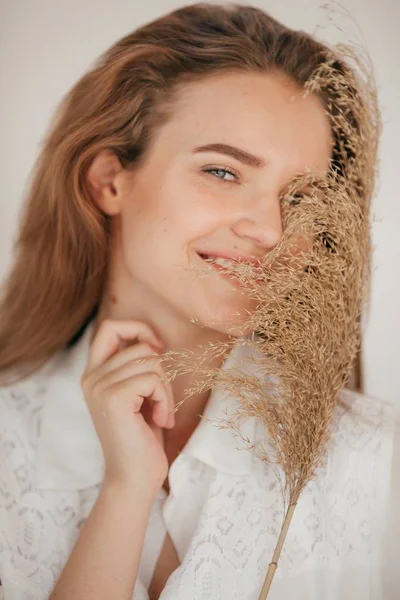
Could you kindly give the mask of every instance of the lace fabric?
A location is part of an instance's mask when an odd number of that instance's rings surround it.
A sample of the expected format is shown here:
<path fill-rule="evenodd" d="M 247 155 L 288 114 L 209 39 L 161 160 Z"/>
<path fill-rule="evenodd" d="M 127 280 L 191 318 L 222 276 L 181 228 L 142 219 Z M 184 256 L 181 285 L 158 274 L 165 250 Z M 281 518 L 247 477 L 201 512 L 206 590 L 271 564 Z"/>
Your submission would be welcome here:
<path fill-rule="evenodd" d="M 337 416 L 327 458 L 316 477 L 307 487 L 298 502 L 268 600 L 286 600 L 289 596 L 302 600 L 392 600 L 382 592 L 382 553 L 389 495 L 395 416 L 391 405 L 351 392 L 355 414 L 343 413 Z M 170 576 L 159 599 L 164 600 L 229 600 L 257 600 L 277 539 L 283 519 L 283 506 L 280 488 L 273 470 L 253 456 L 250 470 L 244 474 L 220 472 L 197 457 L 182 452 L 171 467 L 175 470 L 174 499 L 165 498 L 162 505 L 164 517 L 168 514 L 167 503 L 179 506 L 185 493 L 185 501 L 201 491 L 202 501 L 193 517 L 191 533 L 180 547 L 182 563 Z M 74 490 L 40 489 L 36 484 L 37 450 L 41 432 L 43 409 L 48 398 L 47 379 L 38 375 L 25 381 L 0 390 L 0 575 L 5 600 L 46 600 L 58 579 L 82 527 L 99 493 L 100 484 Z M 133 597 L 137 600 L 148 600 L 146 584 L 140 575 L 146 572 L 144 551 Z M 263 443 L 265 435 L 259 423 L 255 429 L 255 443 Z M 172 529 L 171 536 L 176 538 L 179 545 L 180 536 Z"/>

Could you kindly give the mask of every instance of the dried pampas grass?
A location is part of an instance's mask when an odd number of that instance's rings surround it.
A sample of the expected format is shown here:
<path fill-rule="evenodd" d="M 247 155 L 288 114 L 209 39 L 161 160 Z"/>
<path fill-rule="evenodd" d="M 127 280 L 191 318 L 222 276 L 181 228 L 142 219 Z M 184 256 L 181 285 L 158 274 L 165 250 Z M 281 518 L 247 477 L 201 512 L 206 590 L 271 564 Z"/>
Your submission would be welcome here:
<path fill-rule="evenodd" d="M 222 426 L 236 428 L 239 419 L 256 416 L 265 428 L 265 446 L 253 447 L 248 443 L 248 450 L 280 472 L 285 513 L 285 518 L 259 599 L 267 597 L 291 519 L 300 495 L 322 463 L 330 436 L 336 408 L 344 402 L 339 395 L 349 378 L 360 343 L 360 315 L 367 296 L 370 272 L 370 234 L 369 211 L 377 169 L 377 150 L 381 124 L 371 65 L 349 46 L 341 44 L 333 47 L 331 56 L 305 85 L 304 94 L 330 92 L 326 111 L 331 121 L 335 143 L 330 172 L 324 177 L 309 173 L 294 180 L 282 201 L 284 233 L 281 241 L 258 267 L 247 264 L 237 264 L 234 273 L 243 284 L 238 293 L 245 293 L 257 300 L 258 308 L 246 317 L 246 330 L 257 333 L 257 339 L 239 338 L 207 346 L 201 360 L 193 367 L 190 352 L 169 352 L 164 355 L 166 360 L 174 359 L 174 367 L 167 370 L 170 379 L 194 369 L 199 381 L 186 392 L 184 400 L 217 384 L 240 401 L 240 411 Z M 234 369 L 211 369 L 210 364 L 239 343 L 255 343 L 259 349 L 257 371 L 262 377 Z M 310 192 L 299 197 L 297 191 L 310 183 Z M 233 274 L 232 267 L 226 267 L 224 272 Z M 196 277 L 204 276 L 204 272 L 195 272 Z"/>

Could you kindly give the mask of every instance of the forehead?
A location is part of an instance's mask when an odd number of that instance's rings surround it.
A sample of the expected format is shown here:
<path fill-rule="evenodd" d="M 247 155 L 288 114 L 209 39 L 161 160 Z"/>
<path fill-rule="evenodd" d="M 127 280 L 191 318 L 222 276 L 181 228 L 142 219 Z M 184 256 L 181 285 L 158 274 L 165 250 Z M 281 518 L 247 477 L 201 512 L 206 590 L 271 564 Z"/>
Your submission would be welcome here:
<path fill-rule="evenodd" d="M 307 169 L 324 171 L 328 168 L 332 150 L 332 135 L 329 120 L 321 100 L 313 94 L 305 96 L 302 89 L 281 73 L 251 73 L 231 72 L 210 76 L 200 81 L 183 85 L 179 90 L 173 105 L 172 117 L 166 127 L 170 143 L 190 149 L 195 145 L 218 142 L 234 145 L 261 157 L 267 161 L 274 160 L 275 164 L 285 166 L 291 172 Z"/>

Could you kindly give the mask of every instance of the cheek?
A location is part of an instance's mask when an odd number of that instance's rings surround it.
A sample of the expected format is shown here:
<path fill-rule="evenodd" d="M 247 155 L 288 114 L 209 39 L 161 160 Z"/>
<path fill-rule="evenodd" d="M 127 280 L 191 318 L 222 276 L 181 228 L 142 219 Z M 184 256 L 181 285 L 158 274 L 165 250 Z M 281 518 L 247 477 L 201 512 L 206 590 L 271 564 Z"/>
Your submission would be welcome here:
<path fill-rule="evenodd" d="M 210 181 L 203 180 L 197 173 L 188 173 L 175 177 L 165 189 L 164 206 L 168 207 L 166 213 L 170 218 L 171 222 L 192 232 L 198 230 L 200 234 L 218 224 L 224 216 L 228 216 L 232 209 L 232 191 L 226 190 L 225 194 L 221 193 L 222 183 L 220 188 Z"/>
<path fill-rule="evenodd" d="M 151 239 L 162 231 L 163 221 L 166 221 L 165 211 L 162 211 L 162 199 L 157 197 L 156 191 L 150 187 L 137 186 L 125 203 L 121 215 L 121 232 L 124 243 L 128 243 L 133 246 L 137 243 L 142 243 L 147 239 Z"/>
<path fill-rule="evenodd" d="M 121 248 L 123 260 L 131 273 L 147 281 L 155 275 L 157 280 L 166 277 L 170 271 L 171 263 L 182 262 L 182 258 L 180 250 L 186 231 L 182 224 L 174 222 L 174 215 L 169 214 L 164 210 L 157 209 L 153 204 L 145 202 L 138 208 L 129 207 L 121 216 Z"/>
<path fill-rule="evenodd" d="M 289 251 L 290 255 L 295 257 L 302 253 L 308 253 L 311 251 L 313 244 L 313 239 L 311 234 L 308 235 L 304 234 L 299 234 L 293 237 L 293 243 Z"/>
<path fill-rule="evenodd" d="M 140 253 L 143 258 L 157 256 L 157 265 L 161 262 L 165 265 L 170 259 L 182 262 L 182 254 L 195 249 L 198 241 L 208 236 L 221 225 L 222 213 L 224 209 L 221 198 L 216 198 L 212 191 L 183 177 L 170 176 L 155 185 L 142 181 L 135 188 L 125 205 L 121 217 L 122 246 L 126 260 L 132 263 L 131 257 Z M 226 198 L 226 206 L 228 211 L 228 202 Z"/>

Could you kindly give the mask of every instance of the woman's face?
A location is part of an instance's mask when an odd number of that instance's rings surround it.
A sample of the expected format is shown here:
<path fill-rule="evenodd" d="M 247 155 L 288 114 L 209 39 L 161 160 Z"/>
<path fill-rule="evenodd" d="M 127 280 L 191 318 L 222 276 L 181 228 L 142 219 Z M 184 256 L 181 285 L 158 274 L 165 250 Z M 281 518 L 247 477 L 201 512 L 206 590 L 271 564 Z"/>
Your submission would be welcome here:
<path fill-rule="evenodd" d="M 281 74 L 228 73 L 188 85 L 180 91 L 171 119 L 159 129 L 144 164 L 132 174 L 122 170 L 116 179 L 124 191 L 117 199 L 118 205 L 110 211 L 117 215 L 118 239 L 112 260 L 115 302 L 135 303 L 135 293 L 154 311 L 188 322 L 193 317 L 214 330 L 233 334 L 234 313 L 254 310 L 256 304 L 226 278 L 219 276 L 217 270 L 211 271 L 198 253 L 261 258 L 278 243 L 282 235 L 280 198 L 293 176 L 309 171 L 327 172 L 332 150 L 330 125 L 320 100 L 312 94 L 302 98 L 302 92 Z M 206 277 L 193 277 L 190 265 L 210 274 Z"/>

